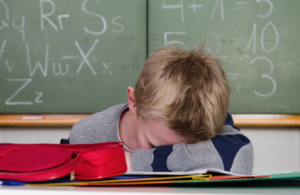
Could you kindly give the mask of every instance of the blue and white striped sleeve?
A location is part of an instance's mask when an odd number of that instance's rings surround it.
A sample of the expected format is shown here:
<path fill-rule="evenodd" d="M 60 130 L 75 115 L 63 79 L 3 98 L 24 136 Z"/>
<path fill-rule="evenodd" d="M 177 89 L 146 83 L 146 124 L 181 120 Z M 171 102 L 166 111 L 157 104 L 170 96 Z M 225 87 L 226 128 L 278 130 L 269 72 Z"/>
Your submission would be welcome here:
<path fill-rule="evenodd" d="M 253 164 L 253 149 L 250 140 L 244 135 L 240 131 L 234 124 L 231 116 L 228 112 L 224 127 L 221 133 L 217 135 L 212 139 L 191 144 L 179 143 L 179 144 L 164 146 L 160 146 L 154 149 L 150 150 L 139 149 L 133 152 L 131 162 L 132 160 L 132 167 L 134 171 L 189 171 L 201 169 L 213 168 L 220 169 L 240 174 L 252 174 Z"/>

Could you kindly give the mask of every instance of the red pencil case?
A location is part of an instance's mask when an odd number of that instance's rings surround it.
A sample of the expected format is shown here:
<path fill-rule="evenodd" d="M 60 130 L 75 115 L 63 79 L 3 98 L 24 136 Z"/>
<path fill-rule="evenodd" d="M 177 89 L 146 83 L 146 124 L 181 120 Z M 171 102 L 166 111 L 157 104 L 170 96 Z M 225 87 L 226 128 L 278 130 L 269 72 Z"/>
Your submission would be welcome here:
<path fill-rule="evenodd" d="M 127 170 L 123 145 L 121 142 L 105 142 L 107 143 L 85 144 L 18 144 L 4 143 L 0 144 L 0 180 L 9 180 L 30 182 L 45 181 L 57 179 L 67 175 L 75 173 L 75 179 L 82 180 L 93 180 L 124 174 Z"/>

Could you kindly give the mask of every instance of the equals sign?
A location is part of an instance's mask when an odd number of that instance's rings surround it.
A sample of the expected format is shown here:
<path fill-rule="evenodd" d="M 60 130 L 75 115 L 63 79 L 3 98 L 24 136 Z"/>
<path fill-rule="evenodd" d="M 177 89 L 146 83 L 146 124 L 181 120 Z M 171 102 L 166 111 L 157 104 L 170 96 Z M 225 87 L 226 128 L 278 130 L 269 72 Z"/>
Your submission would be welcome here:
<path fill-rule="evenodd" d="M 247 8 L 247 2 L 242 1 L 238 1 L 234 4 L 236 4 L 236 7 L 233 9 L 237 11 L 238 10 L 248 9 Z"/>
<path fill-rule="evenodd" d="M 231 80 L 237 80 L 237 77 L 239 77 L 239 74 L 233 73 L 228 73 L 228 79 Z"/>
<path fill-rule="evenodd" d="M 243 39 L 235 38 L 234 37 L 231 41 L 232 44 L 235 45 L 241 45 L 243 43 Z"/>

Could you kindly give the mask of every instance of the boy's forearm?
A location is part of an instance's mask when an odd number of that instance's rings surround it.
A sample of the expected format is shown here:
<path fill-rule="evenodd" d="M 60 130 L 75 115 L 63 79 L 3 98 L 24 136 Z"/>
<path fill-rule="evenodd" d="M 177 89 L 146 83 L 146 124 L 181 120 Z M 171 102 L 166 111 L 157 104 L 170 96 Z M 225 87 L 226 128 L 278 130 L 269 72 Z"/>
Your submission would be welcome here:
<path fill-rule="evenodd" d="M 131 153 L 126 151 L 125 152 L 125 158 L 127 166 L 127 171 L 130 171 L 128 172 L 132 171 L 131 162 Z"/>
<path fill-rule="evenodd" d="M 188 171 L 200 169 L 215 168 L 242 174 L 252 174 L 253 164 L 253 150 L 252 145 L 248 138 L 244 136 L 241 132 L 228 126 L 223 129 L 222 135 L 218 135 L 214 138 L 209 140 L 192 144 L 186 144 L 182 143 L 169 146 L 162 146 L 155 148 L 157 149 L 149 150 L 139 149 L 133 152 L 131 160 L 131 163 L 133 171 Z"/>
<path fill-rule="evenodd" d="M 151 165 L 153 161 L 154 157 L 153 153 L 154 149 L 150 150 L 141 149 L 141 148 L 134 151 L 133 152 L 131 156 L 131 162 L 132 170 L 135 171 L 148 172 L 152 172 L 154 171 Z"/>

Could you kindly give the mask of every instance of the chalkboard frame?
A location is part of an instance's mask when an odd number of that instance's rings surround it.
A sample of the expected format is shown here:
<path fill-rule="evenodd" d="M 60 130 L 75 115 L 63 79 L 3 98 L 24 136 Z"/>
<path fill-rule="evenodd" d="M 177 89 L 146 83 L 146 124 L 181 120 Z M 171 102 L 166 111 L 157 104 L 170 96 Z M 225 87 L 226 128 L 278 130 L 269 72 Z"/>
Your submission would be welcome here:
<path fill-rule="evenodd" d="M 89 114 L 37 114 L 39 115 L 31 114 L 0 114 L 0 126 L 34 126 L 59 127 L 57 126 L 69 127 L 73 125 L 78 121 L 83 118 L 91 115 Z M 282 127 L 286 126 L 287 127 L 296 126 L 296 127 L 300 126 L 300 115 L 294 114 L 296 115 L 290 114 L 233 114 L 233 118 L 236 126 L 243 127 Z M 146 41 L 150 41 L 147 38 Z M 148 28 L 146 32 L 148 33 Z M 149 3 L 147 0 L 147 4 Z"/>
<path fill-rule="evenodd" d="M 39 115 L 25 114 L 0 114 L 0 126 L 30 126 L 34 127 L 38 126 L 45 127 L 70 127 L 74 125 L 78 121 L 86 117 L 90 116 L 90 114 L 43 114 Z M 300 115 L 280 114 L 232 114 L 236 126 L 241 127 L 300 127 Z"/>

